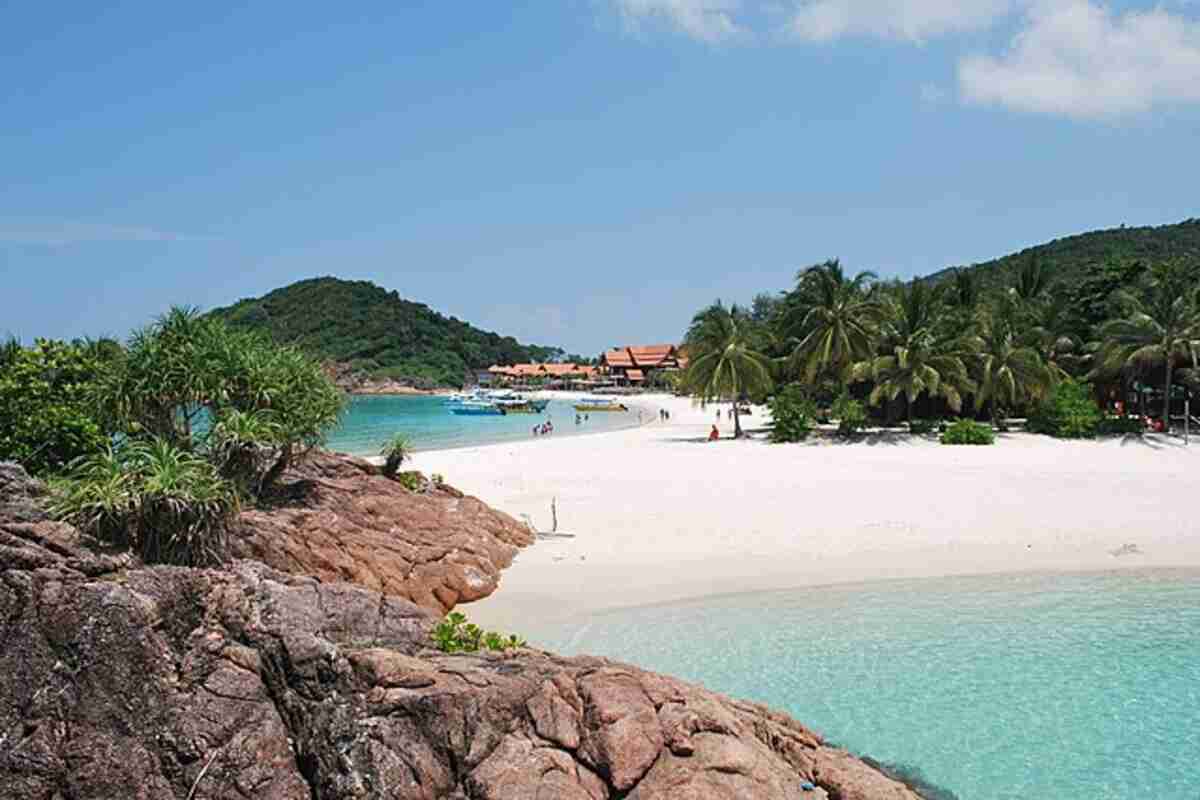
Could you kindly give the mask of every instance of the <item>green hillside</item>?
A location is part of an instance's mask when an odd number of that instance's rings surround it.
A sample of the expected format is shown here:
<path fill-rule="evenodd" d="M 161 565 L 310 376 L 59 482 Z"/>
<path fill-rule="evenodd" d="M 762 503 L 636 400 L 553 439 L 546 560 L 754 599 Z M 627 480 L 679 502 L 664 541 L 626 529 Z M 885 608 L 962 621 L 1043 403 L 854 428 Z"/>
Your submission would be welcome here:
<path fill-rule="evenodd" d="M 315 357 L 349 366 L 353 371 L 373 377 L 410 381 L 416 384 L 460 385 L 466 371 L 486 368 L 492 364 L 551 360 L 562 354 L 555 348 L 522 345 L 514 339 L 478 329 L 453 317 L 447 317 L 367 281 L 350 281 L 326 277 L 305 280 L 209 313 L 235 326 L 264 330 L 278 342 L 296 345 Z"/>
<path fill-rule="evenodd" d="M 1019 266 L 1036 257 L 1053 280 L 1070 285 L 1082 281 L 1091 268 L 1097 268 L 1107 263 L 1127 263 L 1138 261 L 1153 263 L 1172 260 L 1189 261 L 1200 264 L 1200 219 L 1190 219 L 1180 223 L 1153 227 L 1123 227 L 1096 231 L 1062 238 L 967 268 L 979 273 L 986 284 L 1009 280 Z M 933 280 L 946 277 L 952 270 L 943 270 L 928 277 Z"/>

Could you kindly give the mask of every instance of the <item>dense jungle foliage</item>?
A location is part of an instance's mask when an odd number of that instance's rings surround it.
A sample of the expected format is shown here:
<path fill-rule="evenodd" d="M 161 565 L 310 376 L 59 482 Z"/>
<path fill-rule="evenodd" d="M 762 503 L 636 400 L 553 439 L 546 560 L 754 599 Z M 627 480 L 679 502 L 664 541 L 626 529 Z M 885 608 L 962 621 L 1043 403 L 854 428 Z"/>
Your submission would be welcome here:
<path fill-rule="evenodd" d="M 684 384 L 705 399 L 762 399 L 775 391 L 799 410 L 810 400 L 837 418 L 837 408 L 854 410 L 846 427 L 858 427 L 860 412 L 846 401 L 853 397 L 881 423 L 964 417 L 987 419 L 1002 429 L 1004 417 L 1027 415 L 1039 422 L 1033 427 L 1053 435 L 1080 435 L 1069 426 L 1042 423 L 1054 419 L 1065 395 L 1056 389 L 1070 380 L 1095 411 L 1097 431 L 1134 431 L 1135 422 L 1101 419 L 1101 411 L 1120 416 L 1137 414 L 1140 423 L 1168 429 L 1181 416 L 1188 393 L 1200 391 L 1200 219 L 1169 226 L 1104 231 L 1067 238 L 983 264 L 910 281 L 881 281 L 869 270 L 850 275 L 836 259 L 799 270 L 793 288 L 758 295 L 749 307 L 714 305 L 697 313 L 686 340 L 693 362 Z M 764 381 L 762 365 L 769 365 L 771 387 Z M 790 430 L 776 433 L 776 439 L 796 438 Z"/>
<path fill-rule="evenodd" d="M 419 385 L 461 385 L 465 374 L 491 365 L 552 361 L 564 356 L 561 349 L 523 345 L 513 338 L 483 331 L 453 317 L 445 317 L 422 304 L 401 298 L 398 293 L 365 281 L 350 281 L 324 277 L 301 281 L 273 291 L 261 297 L 241 300 L 237 304 L 210 312 L 211 317 L 222 319 L 235 328 L 265 332 L 278 343 L 296 346 L 314 358 L 346 365 L 358 374 L 404 381 Z"/>

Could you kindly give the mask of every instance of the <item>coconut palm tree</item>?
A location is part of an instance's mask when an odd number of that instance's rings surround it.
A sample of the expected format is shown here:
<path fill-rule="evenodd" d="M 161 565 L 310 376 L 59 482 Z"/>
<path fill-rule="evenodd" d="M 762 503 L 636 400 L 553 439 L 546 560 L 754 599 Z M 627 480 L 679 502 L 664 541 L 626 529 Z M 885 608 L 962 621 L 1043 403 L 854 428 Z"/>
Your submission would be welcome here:
<path fill-rule="evenodd" d="M 993 424 L 998 423 L 999 409 L 1003 406 L 1010 407 L 1040 398 L 1055 381 L 1055 376 L 1035 348 L 1021 343 L 1011 316 L 1005 313 L 1004 299 L 1000 299 L 1000 307 L 982 309 L 978 316 L 977 330 L 973 346 L 977 380 L 975 397 L 977 411 L 989 403 Z"/>
<path fill-rule="evenodd" d="M 737 403 L 744 394 L 767 394 L 773 385 L 770 359 L 763 353 L 768 341 L 763 327 L 755 323 L 745 311 L 736 305 L 727 308 L 719 301 L 695 316 L 687 333 L 686 344 L 690 361 L 683 378 L 683 385 L 692 394 L 706 401 L 732 400 L 734 413 L 735 438 L 743 437 Z"/>
<path fill-rule="evenodd" d="M 1103 343 L 1095 367 L 1088 377 L 1107 377 L 1119 373 L 1138 375 L 1160 367 L 1164 369 L 1163 425 L 1165 430 L 1170 430 L 1170 402 L 1175 360 L 1192 360 L 1193 341 L 1200 336 L 1200 296 L 1185 270 L 1169 265 L 1161 265 L 1152 271 L 1151 278 L 1132 291 L 1119 291 L 1114 298 L 1125 314 L 1100 326 L 1100 335 Z"/>
<path fill-rule="evenodd" d="M 812 384 L 820 374 L 833 375 L 844 380 L 855 363 L 871 356 L 879 322 L 884 315 L 884 307 L 877 293 L 871 290 L 875 275 L 869 271 L 860 272 L 852 278 L 847 277 L 838 261 L 832 260 L 798 272 L 796 288 L 789 294 L 783 320 L 783 329 L 791 344 L 790 367 L 798 372 L 804 381 Z"/>
<path fill-rule="evenodd" d="M 910 421 L 912 404 L 923 395 L 943 398 L 954 411 L 961 411 L 963 394 L 974 389 L 967 367 L 966 342 L 946 323 L 941 291 L 925 282 L 915 281 L 895 290 L 884 302 L 885 317 L 881 324 L 878 354 L 855 365 L 853 378 L 875 383 L 868 401 L 873 405 L 893 402 L 903 395 L 905 402 L 905 418 Z"/>
<path fill-rule="evenodd" d="M 1042 266 L 1041 261 L 1034 252 L 1018 269 L 1014 277 L 1014 281 L 1010 291 L 1024 305 L 1035 303 L 1047 295 L 1051 285 L 1050 275 Z"/>

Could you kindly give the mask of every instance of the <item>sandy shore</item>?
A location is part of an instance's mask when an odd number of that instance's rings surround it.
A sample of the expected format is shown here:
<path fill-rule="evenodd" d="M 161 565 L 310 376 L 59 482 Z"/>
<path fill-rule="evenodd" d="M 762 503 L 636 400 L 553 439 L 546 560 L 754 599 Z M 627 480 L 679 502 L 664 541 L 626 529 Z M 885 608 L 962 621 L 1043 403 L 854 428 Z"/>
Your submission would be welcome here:
<path fill-rule="evenodd" d="M 848 444 L 769 445 L 764 440 L 704 442 L 715 416 L 680 398 L 642 397 L 649 421 L 660 407 L 671 410 L 672 421 L 594 436 L 571 437 L 417 454 L 414 468 L 444 475 L 450 483 L 519 518 L 528 515 L 541 531 L 551 528 L 550 503 L 556 499 L 560 536 L 543 539 L 520 555 L 495 595 L 467 609 L 473 618 L 489 625 L 510 627 L 523 620 L 573 617 L 615 607 L 673 601 L 708 595 L 850 581 L 1047 570 L 1073 571 L 1200 565 L 1200 531 L 1186 508 L 1200 493 L 1200 439 L 1187 448 L 1176 440 L 1062 442 L 1024 434 L 1004 435 L 994 447 L 952 447 L 901 437 Z M 731 423 L 721 420 L 721 433 L 731 435 Z"/>

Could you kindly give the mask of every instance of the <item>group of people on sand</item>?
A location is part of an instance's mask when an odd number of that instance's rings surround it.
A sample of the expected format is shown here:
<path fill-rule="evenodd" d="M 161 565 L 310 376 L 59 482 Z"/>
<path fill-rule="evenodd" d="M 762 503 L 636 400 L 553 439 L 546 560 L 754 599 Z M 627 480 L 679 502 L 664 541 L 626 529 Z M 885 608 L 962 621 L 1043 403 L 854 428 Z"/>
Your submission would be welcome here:
<path fill-rule="evenodd" d="M 545 423 L 533 427 L 532 432 L 535 437 L 541 435 L 548 435 L 553 433 L 554 429 L 553 422 L 548 419 Z"/>
<path fill-rule="evenodd" d="M 666 422 L 670 420 L 670 412 L 665 409 L 659 409 L 659 415 L 660 421 Z"/>

